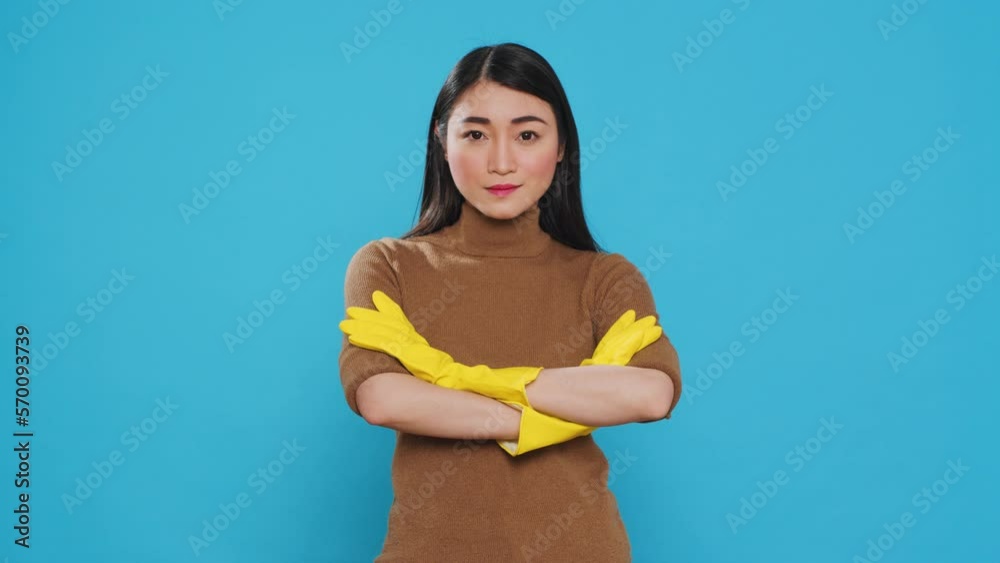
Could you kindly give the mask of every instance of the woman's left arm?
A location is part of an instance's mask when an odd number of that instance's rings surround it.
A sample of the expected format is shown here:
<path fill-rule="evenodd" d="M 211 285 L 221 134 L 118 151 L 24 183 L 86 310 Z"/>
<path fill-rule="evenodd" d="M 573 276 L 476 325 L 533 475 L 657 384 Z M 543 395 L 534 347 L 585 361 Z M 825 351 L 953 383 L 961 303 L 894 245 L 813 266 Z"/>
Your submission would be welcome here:
<path fill-rule="evenodd" d="M 569 421 L 595 427 L 611 426 L 635 422 L 649 422 L 665 418 L 674 402 L 675 386 L 671 377 L 659 370 L 630 366 L 590 365 L 586 366 L 543 369 L 535 380 L 526 387 L 528 399 L 535 410 Z"/>
<path fill-rule="evenodd" d="M 680 365 L 676 351 L 665 331 L 659 339 L 635 354 L 626 366 L 598 365 L 576 366 L 543 369 L 536 380 L 526 387 L 529 402 L 537 411 L 566 420 L 591 426 L 607 426 L 636 422 L 646 423 L 669 418 L 678 402 L 682 387 Z M 606 334 L 615 321 L 627 310 L 634 310 L 637 319 L 652 315 L 660 321 L 653 295 L 643 272 L 620 253 L 600 254 L 593 264 L 583 291 L 583 306 L 591 313 L 595 342 Z"/>

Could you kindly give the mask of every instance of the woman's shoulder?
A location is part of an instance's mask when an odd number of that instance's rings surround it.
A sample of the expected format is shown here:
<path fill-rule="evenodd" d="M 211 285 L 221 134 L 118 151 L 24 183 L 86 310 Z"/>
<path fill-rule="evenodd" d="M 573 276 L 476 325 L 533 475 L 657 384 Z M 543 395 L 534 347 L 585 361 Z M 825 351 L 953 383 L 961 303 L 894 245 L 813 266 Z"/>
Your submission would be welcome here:
<path fill-rule="evenodd" d="M 594 262 L 595 273 L 604 276 L 617 273 L 623 275 L 639 275 L 646 277 L 663 268 L 672 254 L 664 251 L 662 246 L 657 248 L 650 246 L 647 252 L 634 261 L 621 253 L 615 252 L 605 252 L 595 253 Z"/>
<path fill-rule="evenodd" d="M 386 236 L 371 240 L 357 248 L 351 260 L 374 260 L 383 261 L 391 265 L 396 265 L 400 259 L 412 254 L 427 254 L 432 248 L 445 246 L 436 234 L 402 238 Z"/>
<path fill-rule="evenodd" d="M 592 253 L 592 261 L 586 277 L 585 288 L 585 293 L 599 294 L 618 291 L 624 288 L 648 288 L 649 278 L 664 267 L 671 254 L 663 251 L 662 247 L 658 248 L 650 247 L 647 252 L 634 261 L 621 252 L 598 252 Z"/>
<path fill-rule="evenodd" d="M 601 251 L 579 251 L 589 262 L 588 279 L 592 280 L 595 279 L 600 280 L 619 270 L 635 268 L 633 263 L 626 257 L 622 254 L 617 252 Z"/>

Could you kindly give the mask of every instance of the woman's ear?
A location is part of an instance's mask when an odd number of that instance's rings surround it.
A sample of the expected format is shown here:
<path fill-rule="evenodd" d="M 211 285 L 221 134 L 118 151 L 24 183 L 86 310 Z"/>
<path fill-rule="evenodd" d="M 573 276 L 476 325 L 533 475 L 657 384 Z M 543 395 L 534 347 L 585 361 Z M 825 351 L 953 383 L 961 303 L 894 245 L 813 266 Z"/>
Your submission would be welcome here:
<path fill-rule="evenodd" d="M 445 139 L 441 138 L 440 131 L 437 120 L 436 122 L 435 120 L 433 129 L 435 137 L 440 144 L 441 144 L 443 157 L 447 162 L 447 145 Z"/>
<path fill-rule="evenodd" d="M 562 161 L 564 156 L 565 144 L 561 144 L 559 148 L 559 153 L 558 155 L 557 162 L 561 162 Z"/>

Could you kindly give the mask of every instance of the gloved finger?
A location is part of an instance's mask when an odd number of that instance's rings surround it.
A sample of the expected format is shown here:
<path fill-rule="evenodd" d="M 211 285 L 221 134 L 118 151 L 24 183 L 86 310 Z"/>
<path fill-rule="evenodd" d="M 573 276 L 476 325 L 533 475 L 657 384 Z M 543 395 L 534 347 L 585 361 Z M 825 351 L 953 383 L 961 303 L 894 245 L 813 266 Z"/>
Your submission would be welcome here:
<path fill-rule="evenodd" d="M 387 295 L 380 290 L 376 290 L 372 295 L 373 302 L 378 310 L 412 326 L 401 307 Z"/>
<path fill-rule="evenodd" d="M 630 355 L 633 355 L 657 341 L 663 333 L 662 328 L 658 326 L 653 326 L 641 331 L 630 333 L 629 338 L 621 349 L 627 350 Z"/>
<path fill-rule="evenodd" d="M 411 342 L 399 340 L 390 340 L 368 334 L 363 333 L 350 335 L 348 339 L 352 344 L 362 348 L 385 353 L 397 359 L 412 372 L 416 373 L 412 366 L 428 367 L 435 368 L 434 358 L 427 358 L 422 355 L 421 350 L 422 345 Z"/>
<path fill-rule="evenodd" d="M 630 338 L 634 338 L 635 333 L 627 330 L 621 332 L 613 338 L 603 340 L 600 346 L 595 351 L 592 357 L 591 364 L 606 365 L 613 365 L 615 357 L 619 356 L 624 351 L 631 352 L 631 347 L 628 342 Z"/>
<path fill-rule="evenodd" d="M 662 336 L 663 332 L 663 328 L 659 326 L 655 326 L 644 331 L 644 336 L 640 350 L 650 345 L 658 340 Z"/>
<path fill-rule="evenodd" d="M 592 358 L 596 358 L 606 353 L 609 348 L 613 346 L 614 339 L 606 337 L 600 341 L 595 348 L 592 354 Z"/>
<path fill-rule="evenodd" d="M 348 340 L 352 345 L 374 351 L 388 353 L 388 352 L 384 346 L 385 342 L 378 339 L 373 339 L 365 335 L 352 334 L 348 336 Z"/>
<path fill-rule="evenodd" d="M 412 326 L 398 321 L 381 313 L 375 312 L 368 310 L 353 311 L 354 315 L 344 321 L 353 327 L 361 327 L 369 325 L 381 327 L 404 333 L 411 333 L 423 339 Z"/>
<path fill-rule="evenodd" d="M 656 325 L 656 317 L 652 315 L 649 315 L 638 320 L 632 324 L 632 328 L 644 330 L 653 326 Z"/>
<path fill-rule="evenodd" d="M 643 333 L 636 331 L 630 331 L 623 339 L 620 346 L 615 348 L 613 355 L 613 361 L 615 365 L 627 365 L 635 353 L 641 346 L 643 339 Z"/>
<path fill-rule="evenodd" d="M 391 314 L 372 309 L 357 307 L 348 307 L 346 311 L 349 318 L 354 319 L 378 322 L 389 324 L 396 324 L 407 327 L 414 330 L 412 326 L 405 318 L 401 320 Z"/>
<path fill-rule="evenodd" d="M 387 342 L 395 342 L 421 344 L 427 345 L 427 341 L 414 331 L 395 325 L 387 325 L 380 323 L 356 320 L 345 320 L 340 323 L 341 330 L 350 335 L 364 335 L 369 338 L 381 339 Z"/>
<path fill-rule="evenodd" d="M 408 343 L 416 344 L 429 345 L 428 341 L 411 329 L 395 324 L 356 320 L 346 320 L 341 322 L 340 327 L 342 331 L 349 335 L 356 334 L 365 334 L 387 340 L 398 341 L 404 341 Z"/>
<path fill-rule="evenodd" d="M 593 357 L 598 357 L 604 355 L 611 348 L 617 345 L 617 342 L 633 323 L 635 313 L 632 309 L 622 314 L 618 319 L 600 340 L 594 350 Z"/>
<path fill-rule="evenodd" d="M 625 312 L 613 323 L 604 336 L 607 337 L 613 338 L 620 332 L 633 323 L 635 319 L 635 311 L 630 309 Z"/>
<path fill-rule="evenodd" d="M 641 326 L 636 322 L 633 323 L 619 330 L 616 335 L 603 341 L 604 346 L 602 352 L 613 352 L 616 350 L 624 348 L 632 348 L 635 344 L 637 335 L 641 335 L 650 328 Z"/>
<path fill-rule="evenodd" d="M 389 320 L 391 317 L 377 310 L 362 307 L 353 306 L 346 308 L 347 317 L 353 319 L 384 319 Z"/>
<path fill-rule="evenodd" d="M 412 331 L 396 323 L 389 322 L 385 322 L 381 319 L 375 320 L 368 318 L 361 318 L 359 319 L 344 319 L 339 325 L 344 332 L 353 333 L 366 330 L 379 330 L 383 332 L 393 332 L 403 334 Z"/>
<path fill-rule="evenodd" d="M 412 344 L 427 345 L 427 341 L 423 339 L 420 335 L 414 332 L 402 330 L 392 327 L 381 326 L 369 323 L 358 323 L 358 321 L 344 321 L 343 331 L 349 335 L 363 335 L 367 338 L 372 339 L 381 339 L 387 343 L 392 342 L 397 342 L 403 344 Z"/>
<path fill-rule="evenodd" d="M 646 343 L 642 347 L 654 341 L 662 333 L 662 329 L 656 325 L 656 320 L 654 316 L 648 316 L 633 323 L 622 331 L 621 335 L 615 342 L 616 347 L 625 345 L 622 343 L 631 341 L 636 334 L 644 335 L 641 341 Z M 660 330 L 657 333 L 655 329 Z"/>

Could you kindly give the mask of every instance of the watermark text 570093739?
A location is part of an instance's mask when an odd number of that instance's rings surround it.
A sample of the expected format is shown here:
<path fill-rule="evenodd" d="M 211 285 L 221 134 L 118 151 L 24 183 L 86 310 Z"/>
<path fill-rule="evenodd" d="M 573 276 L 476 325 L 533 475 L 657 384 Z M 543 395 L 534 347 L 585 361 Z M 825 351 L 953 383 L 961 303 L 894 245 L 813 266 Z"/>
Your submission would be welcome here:
<path fill-rule="evenodd" d="M 30 413 L 28 397 L 30 393 L 30 351 L 28 347 L 30 343 L 29 330 L 26 326 L 18 326 L 16 330 L 15 347 L 15 362 L 16 392 L 15 409 L 16 423 L 23 427 L 28 426 Z"/>
<path fill-rule="evenodd" d="M 13 433 L 13 437 L 18 441 L 17 446 L 12 449 L 17 457 L 14 485 L 17 490 L 14 505 L 15 524 L 13 526 L 18 535 L 13 543 L 29 549 L 30 526 L 30 439 L 34 434 L 26 429 L 29 423 L 30 409 L 28 398 L 30 394 L 30 332 L 27 326 L 19 325 L 15 330 L 15 418 L 16 423 L 21 428 Z"/>

